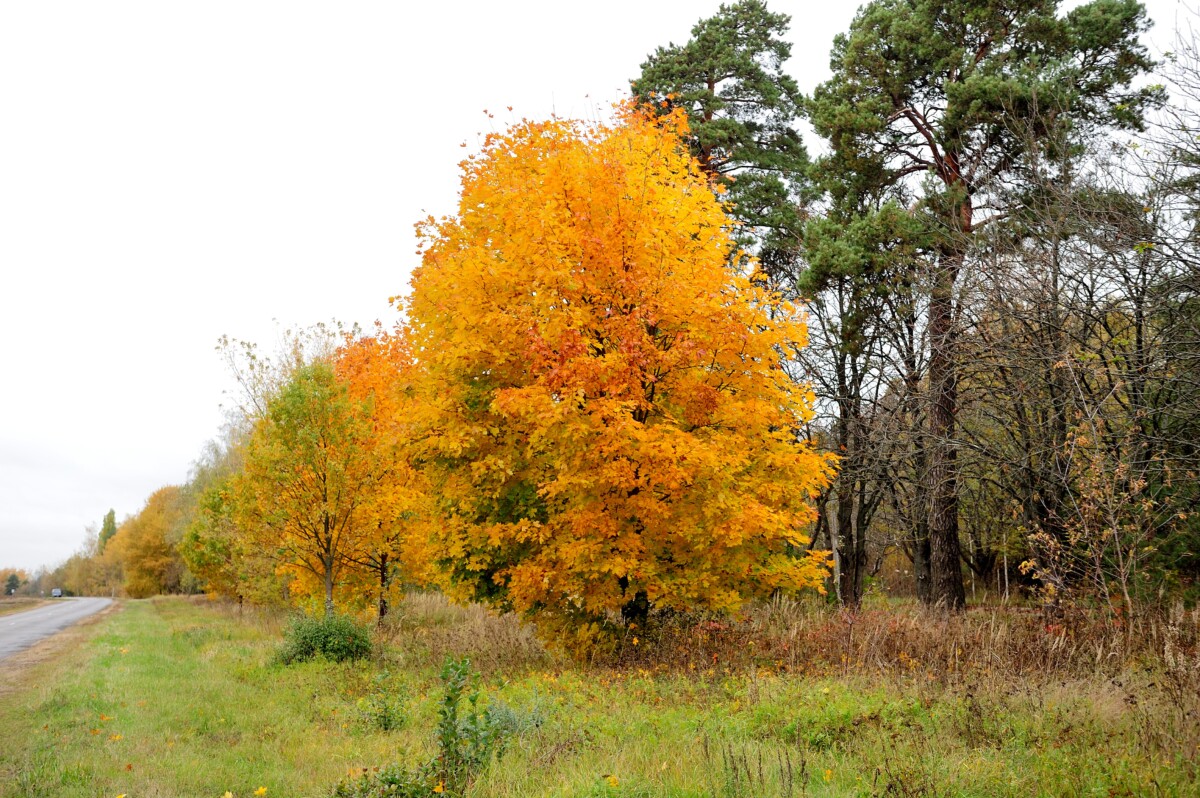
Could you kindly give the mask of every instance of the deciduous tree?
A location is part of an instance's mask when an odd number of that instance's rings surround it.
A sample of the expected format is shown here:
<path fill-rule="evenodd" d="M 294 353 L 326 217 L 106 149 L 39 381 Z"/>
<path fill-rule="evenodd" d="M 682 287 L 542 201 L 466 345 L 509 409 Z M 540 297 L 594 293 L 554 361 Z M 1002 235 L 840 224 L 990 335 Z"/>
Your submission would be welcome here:
<path fill-rule="evenodd" d="M 421 367 L 418 378 L 424 466 L 440 503 L 434 553 L 456 595 L 531 614 L 547 629 L 567 626 L 593 635 L 606 619 L 643 617 L 650 607 L 730 609 L 754 595 L 818 585 L 826 573 L 826 553 L 803 554 L 813 495 L 827 483 L 831 462 L 796 435 L 809 413 L 810 391 L 789 379 L 780 365 L 781 351 L 806 337 L 800 314 L 761 286 L 752 260 L 732 253 L 729 225 L 703 169 L 682 143 L 690 134 L 682 111 L 656 119 L 624 108 L 615 124 L 590 127 L 561 120 L 522 123 L 488 139 L 481 154 L 466 160 L 458 215 L 422 226 L 424 254 L 407 305 Z"/>
<path fill-rule="evenodd" d="M 414 359 L 410 350 L 408 328 L 401 327 L 390 333 L 379 330 L 372 336 L 355 338 L 349 336 L 337 355 L 335 367 L 338 378 L 346 385 L 349 397 L 367 410 L 370 429 L 370 456 L 376 481 L 363 498 L 361 516 L 366 541 L 353 562 L 356 573 L 351 578 L 362 585 L 362 593 L 376 596 L 379 619 L 385 617 L 400 583 L 421 584 L 429 579 L 425 534 L 428 511 L 423 476 L 411 461 L 411 451 Z"/>
<path fill-rule="evenodd" d="M 379 478 L 372 454 L 372 431 L 366 407 L 351 397 L 329 363 L 321 361 L 298 367 L 279 392 L 266 402 L 264 415 L 257 420 L 245 446 L 243 469 L 234 480 L 237 523 L 252 546 L 274 556 L 279 566 L 297 578 L 299 590 L 323 596 L 326 615 L 334 612 L 334 593 L 349 562 L 361 557 L 369 541 L 368 520 L 364 517 L 363 502 Z"/>
<path fill-rule="evenodd" d="M 124 592 L 131 597 L 141 598 L 178 591 L 184 567 L 176 549 L 177 535 L 184 521 L 184 504 L 179 486 L 166 486 L 152 493 L 141 511 L 123 522 L 100 557 L 113 556 L 120 562 L 124 576 Z"/>

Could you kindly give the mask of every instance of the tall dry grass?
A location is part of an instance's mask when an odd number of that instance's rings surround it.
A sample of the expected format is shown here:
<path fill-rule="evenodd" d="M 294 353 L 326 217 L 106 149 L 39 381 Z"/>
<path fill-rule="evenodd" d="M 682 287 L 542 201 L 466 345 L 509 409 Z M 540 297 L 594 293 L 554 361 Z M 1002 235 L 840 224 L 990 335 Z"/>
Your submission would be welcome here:
<path fill-rule="evenodd" d="M 1048 616 L 1036 608 L 984 605 L 959 614 L 927 609 L 912 601 L 879 602 L 854 612 L 837 609 L 818 601 L 781 597 L 750 605 L 733 616 L 705 613 L 655 613 L 646 629 L 629 628 L 614 651 L 599 656 L 590 651 L 589 664 L 600 669 L 632 667 L 681 672 L 767 668 L 775 672 L 816 675 L 882 674 L 951 683 L 988 678 L 1019 680 L 1114 679 L 1133 671 L 1151 676 L 1156 688 L 1180 697 L 1181 702 L 1200 701 L 1200 608 L 1188 610 L 1181 605 L 1144 612 L 1130 625 L 1105 613 L 1076 608 Z M 513 614 L 497 615 L 480 605 L 457 606 L 438 592 L 409 592 L 374 631 L 381 651 L 405 658 L 411 664 L 438 667 L 448 657 L 467 657 L 483 672 L 520 671 L 566 665 L 561 653 L 548 651 L 531 625 Z M 281 635 L 291 613 L 279 608 L 217 603 L 218 609 L 270 635 Z"/>
<path fill-rule="evenodd" d="M 982 607 L 958 614 L 925 609 L 914 603 L 895 603 L 852 612 L 783 597 L 750 607 L 732 618 L 714 615 L 660 614 L 648 628 L 629 633 L 612 665 L 656 664 L 672 669 L 770 667 L 782 671 L 836 676 L 849 671 L 916 675 L 948 682 L 985 674 L 1021 678 L 1079 678 L 1112 677 L 1133 667 L 1148 666 L 1183 686 L 1200 686 L 1200 609 L 1186 610 L 1181 606 L 1141 616 L 1132 630 L 1102 614 L 1080 610 L 1058 616 L 1052 622 L 1039 610 L 1013 607 Z"/>

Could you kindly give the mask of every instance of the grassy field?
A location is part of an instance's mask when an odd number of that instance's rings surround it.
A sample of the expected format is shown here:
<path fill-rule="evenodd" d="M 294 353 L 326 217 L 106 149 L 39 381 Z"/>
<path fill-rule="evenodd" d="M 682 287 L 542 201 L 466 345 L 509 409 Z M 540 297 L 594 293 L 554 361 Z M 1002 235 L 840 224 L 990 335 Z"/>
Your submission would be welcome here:
<path fill-rule="evenodd" d="M 16 612 L 19 612 L 35 608 L 45 603 L 46 600 L 38 598 L 19 596 L 4 596 L 0 598 L 0 616 Z"/>
<path fill-rule="evenodd" d="M 340 778 L 395 761 L 414 762 L 432 756 L 442 660 L 466 654 L 481 672 L 483 692 L 513 732 L 504 756 L 482 773 L 469 794 L 484 796 L 1010 796 L 1200 795 L 1200 667 L 1195 646 L 1200 614 L 1180 612 L 1146 631 L 1147 642 L 1136 649 L 1095 633 L 1068 633 L 1008 611 L 943 620 L 904 608 L 882 608 L 853 617 L 798 605 L 761 608 L 736 625 L 712 620 L 645 636 L 604 662 L 580 666 L 549 654 L 515 621 L 448 606 L 437 596 L 414 596 L 378 637 L 376 659 L 360 664 L 272 664 L 284 619 L 186 599 L 131 601 L 79 634 L 78 647 L 20 673 L 16 686 L 0 698 L 0 796 L 50 797 L 326 796 Z"/>

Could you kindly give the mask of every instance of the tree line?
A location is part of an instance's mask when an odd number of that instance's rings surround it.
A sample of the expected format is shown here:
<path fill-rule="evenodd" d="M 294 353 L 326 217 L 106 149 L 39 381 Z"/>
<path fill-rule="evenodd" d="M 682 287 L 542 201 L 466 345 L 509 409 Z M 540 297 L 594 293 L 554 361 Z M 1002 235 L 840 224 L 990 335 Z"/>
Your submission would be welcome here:
<path fill-rule="evenodd" d="M 1195 245 L 1196 47 L 1187 31 L 1165 64 L 1155 63 L 1139 40 L 1150 24 L 1137 1 L 1102 0 L 1059 14 L 1058 3 L 1043 0 L 991 3 L 890 1 L 866 4 L 831 49 L 832 76 L 805 97 L 785 72 L 787 19 L 757 2 L 736 3 L 697 25 L 687 44 L 662 48 L 647 61 L 634 89 L 645 99 L 665 97 L 693 118 L 691 149 L 717 180 L 731 181 L 732 211 L 780 292 L 804 302 L 810 313 L 810 343 L 792 361 L 797 379 L 810 381 L 819 400 L 811 434 L 840 457 L 839 474 L 822 496 L 816 538 L 835 552 L 838 598 L 853 607 L 888 557 L 913 575 L 910 588 L 926 604 L 964 607 L 966 575 L 1006 594 L 1014 580 L 1055 600 L 1072 591 L 1132 612 L 1134 599 L 1196 585 L 1198 531 L 1192 511 L 1196 491 L 1197 265 Z M 809 159 L 795 126 L 803 118 L 821 138 L 822 155 Z"/>
<path fill-rule="evenodd" d="M 901 569 L 921 602 L 957 611 L 966 605 L 968 581 L 1000 594 L 1035 589 L 1051 602 L 1078 596 L 1128 616 L 1142 600 L 1195 589 L 1200 532 L 1194 512 L 1200 401 L 1195 195 L 1200 62 L 1189 38 L 1161 65 L 1138 42 L 1150 23 L 1133 0 L 1095 0 L 1063 14 L 1054 0 L 1004 0 L 994 3 L 875 0 L 832 45 L 830 78 L 806 96 L 786 72 L 788 19 L 757 0 L 740 0 L 695 25 L 687 43 L 658 48 L 631 83 L 634 100 L 605 125 L 521 121 L 466 159 L 458 214 L 422 224 L 422 255 L 395 329 L 294 331 L 278 354 L 230 339 L 220 344 L 243 393 L 225 438 L 200 460 L 188 485 L 156 492 L 140 513 L 77 559 L 86 578 L 130 593 L 202 589 L 251 601 L 310 601 L 314 607 L 371 606 L 383 617 L 403 584 L 435 584 L 457 597 L 527 614 L 552 636 L 591 640 L 615 623 L 641 623 L 653 608 L 728 610 L 753 597 L 816 586 L 855 608 L 870 581 Z M 810 157 L 798 128 L 804 120 L 823 142 Z"/>

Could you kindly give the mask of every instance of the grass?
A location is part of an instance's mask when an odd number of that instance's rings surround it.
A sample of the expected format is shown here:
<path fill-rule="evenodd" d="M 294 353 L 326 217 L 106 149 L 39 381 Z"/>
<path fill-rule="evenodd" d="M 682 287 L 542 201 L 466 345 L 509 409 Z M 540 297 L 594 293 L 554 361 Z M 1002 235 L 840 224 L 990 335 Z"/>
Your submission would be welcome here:
<path fill-rule="evenodd" d="M 4 615 L 33 609 L 48 602 L 43 599 L 31 597 L 15 596 L 4 596 L 0 598 L 0 616 Z"/>
<path fill-rule="evenodd" d="M 283 619 L 182 599 L 131 602 L 90 629 L 78 655 L 42 664 L 24 688 L 0 697 L 0 796 L 222 796 L 226 790 L 241 798 L 264 786 L 267 796 L 322 796 L 344 775 L 395 761 L 419 762 L 433 754 L 440 667 L 446 656 L 468 655 L 481 671 L 485 694 L 512 733 L 506 755 L 482 774 L 469 793 L 480 798 L 545 795 L 614 798 L 621 796 L 865 796 L 1200 795 L 1200 614 L 1179 612 L 1146 626 L 1137 649 L 1086 626 L 1061 631 L 1018 613 L 996 610 L 950 620 L 901 607 L 849 617 L 819 608 L 779 604 L 757 608 L 735 624 L 718 619 L 675 619 L 602 661 L 580 666 L 546 652 L 516 620 L 449 606 L 437 595 L 410 596 L 379 636 L 377 657 L 370 663 L 273 665 Z M 390 701 L 386 725 L 378 708 Z"/>

